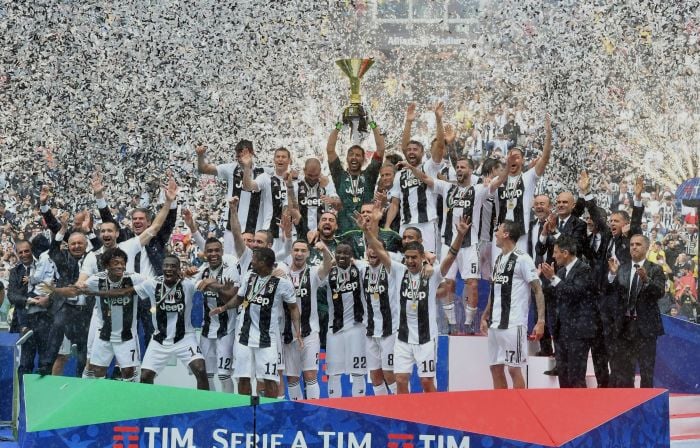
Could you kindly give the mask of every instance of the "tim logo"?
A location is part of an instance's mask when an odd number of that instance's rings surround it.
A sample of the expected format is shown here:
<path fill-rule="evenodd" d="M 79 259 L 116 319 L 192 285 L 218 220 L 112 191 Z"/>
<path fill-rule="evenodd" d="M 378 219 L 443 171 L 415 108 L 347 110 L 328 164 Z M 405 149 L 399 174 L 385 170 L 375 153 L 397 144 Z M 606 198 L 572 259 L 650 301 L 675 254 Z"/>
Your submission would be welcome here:
<path fill-rule="evenodd" d="M 388 434 L 387 448 L 414 448 L 414 435 L 410 434 Z"/>
<path fill-rule="evenodd" d="M 114 432 L 113 439 L 113 443 L 112 448 L 139 448 L 139 433 L 140 431 L 138 427 L 128 426 L 116 426 L 112 428 Z"/>

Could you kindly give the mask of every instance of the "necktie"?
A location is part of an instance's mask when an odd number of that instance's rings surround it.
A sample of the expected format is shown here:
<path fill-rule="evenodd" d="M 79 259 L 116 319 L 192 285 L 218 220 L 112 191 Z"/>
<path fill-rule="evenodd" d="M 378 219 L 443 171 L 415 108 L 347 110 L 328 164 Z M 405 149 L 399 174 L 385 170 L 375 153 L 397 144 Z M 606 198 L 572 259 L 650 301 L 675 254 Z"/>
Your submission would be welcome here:
<path fill-rule="evenodd" d="M 563 232 L 562 231 L 564 227 L 564 222 L 565 224 L 564 220 L 559 219 L 561 220 L 559 220 L 558 228 L 559 232 Z"/>
<path fill-rule="evenodd" d="M 636 312 L 634 309 L 636 305 L 636 298 L 638 291 L 639 277 L 636 271 L 640 266 L 640 265 L 636 263 L 632 266 L 634 266 L 635 271 L 632 278 L 630 292 L 629 291 L 628 312 L 629 316 L 635 316 Z"/>

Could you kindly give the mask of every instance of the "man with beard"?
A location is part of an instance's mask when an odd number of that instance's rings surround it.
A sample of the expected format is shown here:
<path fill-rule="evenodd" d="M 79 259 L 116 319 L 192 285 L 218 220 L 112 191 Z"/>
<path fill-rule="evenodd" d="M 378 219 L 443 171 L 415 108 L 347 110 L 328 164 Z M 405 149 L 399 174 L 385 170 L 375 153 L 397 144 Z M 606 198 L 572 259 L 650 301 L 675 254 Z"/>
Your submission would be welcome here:
<path fill-rule="evenodd" d="M 296 338 L 303 349 L 303 340 L 301 334 L 300 315 L 296 300 L 294 287 L 288 279 L 272 276 L 275 262 L 275 254 L 270 248 L 257 248 L 254 252 L 251 262 L 252 270 L 244 275 L 238 294 L 225 305 L 212 310 L 211 314 L 219 314 L 229 309 L 242 306 L 243 312 L 241 328 L 236 343 L 234 375 L 239 378 L 239 393 L 251 395 L 250 379 L 254 376 L 264 382 L 264 397 L 278 397 L 278 368 L 279 358 L 277 340 L 280 334 L 279 323 L 283 310 L 283 301 L 288 306 Z"/>
<path fill-rule="evenodd" d="M 407 166 L 415 167 L 431 175 L 431 170 L 424 167 L 424 149 L 423 144 L 415 140 L 406 141 L 406 135 L 410 136 L 410 107 L 404 132 L 403 150 L 407 164 L 397 174 L 394 179 L 394 183 L 390 192 L 391 204 L 387 214 L 386 225 L 390 227 L 397 215 L 401 218 L 400 234 L 409 226 L 419 228 L 424 238 L 423 246 L 425 250 L 440 255 L 437 250 L 439 241 L 437 226 L 436 194 L 433 189 L 428 187 L 425 183 L 415 176 L 414 171 Z M 442 163 L 444 148 L 444 130 L 442 124 L 442 117 L 444 113 L 444 107 L 443 103 L 438 103 L 435 108 L 438 145 L 433 148 L 432 159 L 433 165 Z M 437 172 L 432 173 L 436 178 Z"/>
<path fill-rule="evenodd" d="M 217 165 L 206 162 L 205 157 L 207 149 L 203 144 L 196 147 L 198 172 L 204 174 L 214 175 L 227 182 L 226 198 L 239 197 L 240 205 L 237 210 L 238 220 L 243 233 L 252 233 L 261 229 L 270 229 L 272 217 L 272 203 L 264 201 L 260 192 L 253 192 L 245 189 L 243 183 L 243 169 L 240 163 L 241 157 L 254 156 L 253 142 L 241 139 L 235 147 L 236 161 L 229 163 Z M 229 218 L 229 210 L 222 210 L 222 216 L 226 221 L 224 237 L 224 253 L 233 253 L 233 242 Z M 264 168 L 251 164 L 252 179 L 255 179 L 264 173 Z"/>
<path fill-rule="evenodd" d="M 200 268 L 195 278 L 199 283 L 198 288 L 203 291 L 204 313 L 204 320 L 200 340 L 200 345 L 205 362 L 207 376 L 209 384 L 209 390 L 215 390 L 212 377 L 217 373 L 223 392 L 234 393 L 234 388 L 232 378 L 234 345 L 237 314 L 235 310 L 229 310 L 217 315 L 210 315 L 210 311 L 225 304 L 230 298 L 221 292 L 227 283 L 232 283 L 237 287 L 240 281 L 235 257 L 223 254 L 223 245 L 217 238 L 208 238 L 204 245 L 204 251 L 206 262 Z"/>
<path fill-rule="evenodd" d="M 128 271 L 142 274 L 148 277 L 163 275 L 160 271 L 165 253 L 165 248 L 169 241 L 177 219 L 177 185 L 171 173 L 168 173 L 168 182 L 167 190 L 175 191 L 175 196 L 168 200 L 167 193 L 163 207 L 168 210 L 165 220 L 154 234 L 150 235 L 148 241 L 134 257 L 129 257 Z M 146 208 L 138 207 L 131 211 L 132 232 L 123 229 L 119 230 L 119 241 L 127 240 L 134 235 L 139 236 L 150 229 L 154 218 L 152 212 Z M 100 174 L 96 173 L 92 180 L 92 186 L 101 218 L 103 223 L 112 222 L 119 226 L 111 213 L 103 195 L 104 191 Z M 145 340 L 147 345 L 153 331 L 150 313 L 149 309 L 139 303 L 138 318 L 143 330 Z"/>
<path fill-rule="evenodd" d="M 523 172 L 525 162 L 523 157 L 524 153 L 520 147 L 514 147 L 509 150 L 508 178 L 506 184 L 500 188 L 496 197 L 497 223 L 499 224 L 507 220 L 511 220 L 518 226 L 520 238 L 517 242 L 518 249 L 523 252 L 527 252 L 528 236 L 528 227 L 536 185 L 539 179 L 543 174 L 549 161 L 552 148 L 552 133 L 550 117 L 548 113 L 545 118 L 545 139 L 543 153 L 533 168 Z M 511 152 L 516 153 L 513 157 L 509 157 Z"/>
<path fill-rule="evenodd" d="M 506 176 L 505 170 L 501 170 L 499 176 L 485 183 L 472 185 L 473 161 L 463 157 L 457 160 L 457 184 L 452 184 L 438 179 L 434 179 L 412 166 L 413 174 L 444 198 L 444 216 L 441 234 L 443 238 L 442 253 L 443 258 L 447 253 L 457 235 L 457 226 L 463 216 L 470 222 L 481 223 L 481 211 L 486 200 L 491 197 L 504 181 Z M 480 265 L 478 248 L 479 230 L 478 226 L 470 226 L 470 231 L 462 240 L 462 247 L 445 278 L 447 290 L 451 301 L 454 294 L 457 270 L 465 283 L 465 324 L 469 330 L 472 325 L 477 310 L 478 298 L 478 281 L 481 276 L 479 270 Z M 453 307 L 447 306 L 448 314 L 448 324 L 456 325 Z"/>
<path fill-rule="evenodd" d="M 198 390 L 209 390 L 204 358 L 197 342 L 191 322 L 192 298 L 197 288 L 215 291 L 222 295 L 226 301 L 235 295 L 237 289 L 232 281 L 226 280 L 226 285 L 220 285 L 204 280 L 198 283 L 192 279 L 182 279 L 180 271 L 180 261 L 175 255 L 166 255 L 163 264 L 163 276 L 149 279 L 135 286 L 136 293 L 142 298 L 150 301 L 155 329 L 152 343 L 148 345 L 142 364 L 141 375 L 141 383 L 153 384 L 156 375 L 165 367 L 172 355 L 190 368 L 196 379 Z"/>
<path fill-rule="evenodd" d="M 339 133 L 343 126 L 341 119 L 331 132 L 326 147 L 328 162 L 333 181 L 335 185 L 342 204 L 338 217 L 338 225 L 341 234 L 356 227 L 353 218 L 354 213 L 360 209 L 361 204 L 373 201 L 374 190 L 382 163 L 385 149 L 384 138 L 375 122 L 368 117 L 368 121 L 374 137 L 376 149 L 366 169 L 362 170 L 365 158 L 365 151 L 360 145 L 352 145 L 347 152 L 347 170 L 343 168 L 335 148 Z"/>
<path fill-rule="evenodd" d="M 381 228 L 388 228 L 398 233 L 400 229 L 400 225 L 399 221 L 395 219 L 391 226 L 386 226 L 386 219 L 390 204 L 388 197 L 390 191 L 393 186 L 394 178 L 397 170 L 396 165 L 386 161 L 382 166 L 379 173 L 379 179 L 375 194 L 375 201 L 379 200 L 382 206 L 382 210 L 383 214 L 379 224 Z"/>
<path fill-rule="evenodd" d="M 353 261 L 353 249 L 349 244 L 342 242 L 337 245 L 335 252 L 336 265 L 332 268 L 326 282 L 327 288 L 326 292 L 329 317 L 326 350 L 326 357 L 328 380 L 328 393 L 330 398 L 342 397 L 341 380 L 341 374 L 350 374 L 352 378 L 352 396 L 365 396 L 365 377 L 367 366 L 365 334 L 365 328 L 363 324 L 364 310 L 362 299 L 361 265 Z"/>
<path fill-rule="evenodd" d="M 418 373 L 424 393 L 435 391 L 437 324 L 436 296 L 439 283 L 449 270 L 456 257 L 470 226 L 466 217 L 462 217 L 457 227 L 457 234 L 446 256 L 438 268 L 436 263 L 426 266 L 424 262 L 424 250 L 421 244 L 414 242 L 404 246 L 404 265 L 391 268 L 399 270 L 399 284 L 394 293 L 398 294 L 399 314 L 398 331 L 394 349 L 394 369 L 397 385 L 397 393 L 402 394 L 409 393 L 409 379 L 415 365 L 418 369 Z"/>
<path fill-rule="evenodd" d="M 365 307 L 364 322 L 367 330 L 366 339 L 367 366 L 375 395 L 386 395 L 389 391 L 396 395 L 396 383 L 394 373 L 394 348 L 399 322 L 399 307 L 396 293 L 404 267 L 401 263 L 394 261 L 387 251 L 385 243 L 377 238 L 378 222 L 381 217 L 381 209 L 378 205 L 358 217 L 358 224 L 362 229 L 366 243 L 366 253 L 367 265 L 363 266 L 361 274 Z M 362 210 L 368 210 L 365 203 Z"/>
<path fill-rule="evenodd" d="M 320 285 L 325 281 L 332 266 L 333 256 L 323 242 L 319 241 L 315 245 L 315 249 L 322 254 L 322 264 L 318 266 L 309 266 L 307 262 L 309 255 L 309 244 L 304 240 L 296 240 L 292 248 L 292 260 L 289 276 L 294 286 L 297 304 L 300 309 L 301 334 L 303 347 L 293 337 L 291 316 L 286 316 L 283 334 L 284 344 L 284 362 L 290 400 L 299 400 L 303 399 L 299 378 L 303 375 L 307 399 L 320 399 L 320 389 L 317 381 L 320 347 L 318 303 L 317 294 Z M 290 313 L 285 305 L 285 316 Z"/>
<path fill-rule="evenodd" d="M 378 221 L 369 219 L 374 212 L 375 207 L 375 203 L 364 203 L 360 210 L 359 217 L 371 227 L 370 231 L 377 236 L 384 245 L 385 249 L 390 253 L 393 259 L 397 260 L 401 260 L 401 236 L 392 230 L 379 228 Z M 366 260 L 366 250 L 368 246 L 363 230 L 351 230 L 341 235 L 339 239 L 349 244 L 353 247 L 355 259 L 361 259 Z"/>
<path fill-rule="evenodd" d="M 295 219 L 298 238 L 310 240 L 308 236 L 310 231 L 317 230 L 322 213 L 332 208 L 339 209 L 343 206 L 338 197 L 332 179 L 321 179 L 321 162 L 315 158 L 308 158 L 304 166 L 304 177 L 296 182 L 287 181 L 287 190 L 293 190 L 294 194 L 288 196 L 289 206 L 299 214 L 298 219 Z"/>
<path fill-rule="evenodd" d="M 87 254 L 80 269 L 80 275 L 76 284 L 77 288 L 83 288 L 88 278 L 104 270 L 105 266 L 101 265 L 101 257 L 106 250 L 120 248 L 127 255 L 127 271 L 132 272 L 135 265 L 134 260 L 142 251 L 144 247 L 148 247 L 153 238 L 160 233 L 162 227 L 172 212 L 171 203 L 176 202 L 178 187 L 175 181 L 171 178 L 165 191 L 165 201 L 158 213 L 149 227 L 130 238 L 118 243 L 120 233 L 118 225 L 113 221 L 103 221 L 100 227 L 99 235 L 102 245 L 97 251 L 92 251 Z M 98 331 L 99 315 L 99 309 L 95 306 L 91 317 L 87 343 L 87 359 L 90 359 L 95 337 Z M 100 198 L 104 189 L 99 178 L 94 178 L 93 187 L 96 197 Z M 91 378 L 95 373 L 86 368 L 83 372 L 83 377 Z M 151 310 L 147 310 L 149 319 Z M 60 289 L 56 293 L 61 294 Z M 153 325 L 149 322 L 149 326 Z"/>
<path fill-rule="evenodd" d="M 272 248 L 276 252 L 283 250 L 284 241 L 283 236 L 280 232 L 280 226 L 282 215 L 288 205 L 288 182 L 292 181 L 289 169 L 291 161 L 291 154 L 288 149 L 281 147 L 274 150 L 274 174 L 263 173 L 253 180 L 252 173 L 252 154 L 244 151 L 239 158 L 239 163 L 243 170 L 243 188 L 254 193 L 262 193 L 262 204 L 272 204 L 272 216 L 269 230 L 272 234 L 274 241 Z"/>

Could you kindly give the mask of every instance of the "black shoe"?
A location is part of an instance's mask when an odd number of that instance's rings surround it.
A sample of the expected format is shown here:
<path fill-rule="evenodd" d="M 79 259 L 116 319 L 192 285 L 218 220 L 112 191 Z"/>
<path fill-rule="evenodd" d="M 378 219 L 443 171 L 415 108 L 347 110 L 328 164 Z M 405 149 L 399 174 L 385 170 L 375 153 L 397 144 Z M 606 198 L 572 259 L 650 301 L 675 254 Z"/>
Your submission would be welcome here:
<path fill-rule="evenodd" d="M 542 372 L 546 375 L 553 376 L 558 376 L 558 371 L 557 367 L 555 367 L 550 370 L 549 370 Z"/>

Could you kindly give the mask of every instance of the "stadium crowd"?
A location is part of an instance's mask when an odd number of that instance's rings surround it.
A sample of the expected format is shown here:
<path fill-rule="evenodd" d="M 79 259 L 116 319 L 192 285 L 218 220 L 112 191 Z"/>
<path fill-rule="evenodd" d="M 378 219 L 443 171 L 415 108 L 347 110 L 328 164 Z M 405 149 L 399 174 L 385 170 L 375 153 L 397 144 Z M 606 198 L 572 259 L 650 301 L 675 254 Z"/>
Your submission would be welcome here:
<path fill-rule="evenodd" d="M 525 385 L 519 368 L 527 363 L 526 334 L 540 341 L 540 355 L 556 356 L 560 387 L 585 387 L 585 361 L 591 349 L 599 386 L 629 387 L 638 362 L 644 387 L 651 387 L 656 337 L 663 334 L 659 312 L 697 321 L 697 216 L 676 204 L 671 186 L 647 182 L 612 153 L 586 154 L 585 159 L 546 117 L 534 117 L 519 103 L 502 102 L 480 114 L 478 94 L 459 105 L 444 125 L 445 104 L 406 106 L 400 140 L 389 154 L 381 128 L 369 117 L 374 147 L 335 148 L 344 123 L 331 128 L 324 157 L 302 157 L 286 148 L 267 149 L 243 139 L 217 164 L 210 160 L 205 143 L 155 149 L 127 143 L 110 151 L 38 148 L 30 157 L 3 160 L 0 172 L 3 312 L 15 332 L 35 331 L 24 351 L 20 371 L 61 374 L 67 355 L 78 355 L 78 375 L 101 379 L 115 357 L 123 380 L 151 382 L 173 353 L 192 369 L 200 389 L 212 388 L 217 374 L 223 391 L 250 393 L 251 379 L 257 378 L 260 394 L 284 396 L 283 375 L 291 398 L 318 397 L 317 370 L 319 348 L 326 347 L 330 396 L 340 396 L 340 375 L 353 375 L 353 395 L 365 394 L 363 376 L 369 373 L 375 394 L 408 392 L 409 375 L 416 364 L 424 391 L 434 390 L 436 334 L 463 331 L 488 334 L 490 366 L 494 387 L 506 387 L 506 371 L 517 388 Z M 200 339 L 196 339 L 191 314 L 198 306 L 203 317 Z M 477 310 L 479 288 L 490 290 L 489 306 Z M 456 275 L 465 281 L 464 297 L 454 297 Z M 145 334 L 146 348 L 142 362 L 135 329 Z"/>

